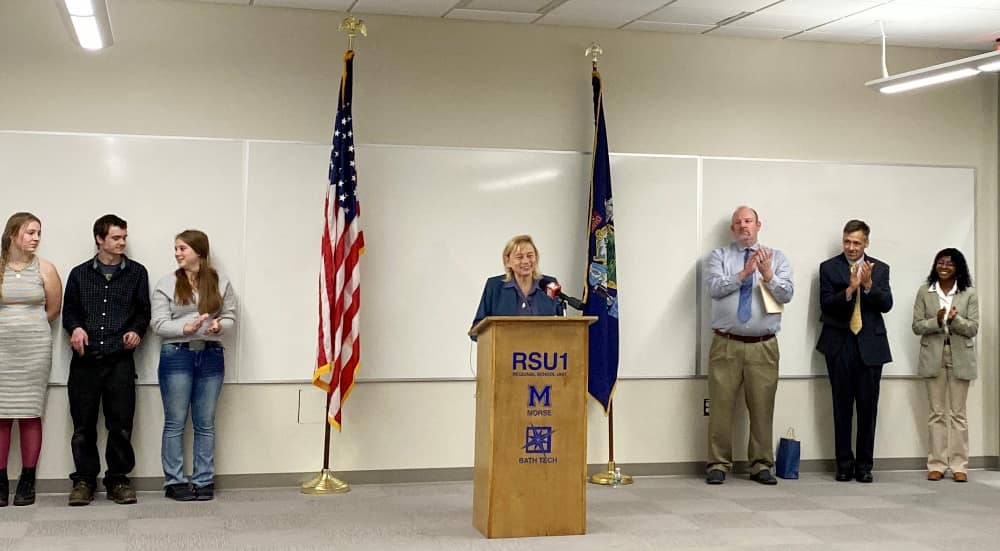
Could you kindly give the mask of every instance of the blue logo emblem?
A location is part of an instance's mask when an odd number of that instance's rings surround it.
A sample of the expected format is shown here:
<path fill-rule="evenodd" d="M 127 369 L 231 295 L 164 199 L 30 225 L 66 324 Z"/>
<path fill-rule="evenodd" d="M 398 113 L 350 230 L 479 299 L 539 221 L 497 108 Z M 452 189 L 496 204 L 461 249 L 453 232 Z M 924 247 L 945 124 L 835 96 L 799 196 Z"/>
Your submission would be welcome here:
<path fill-rule="evenodd" d="M 525 453 L 547 454 L 551 453 L 553 428 L 550 426 L 528 426 L 526 429 L 526 442 L 524 447 Z"/>
<path fill-rule="evenodd" d="M 541 392 L 533 385 L 529 385 L 529 394 L 528 407 L 536 407 L 536 403 L 541 403 L 541 407 L 551 407 L 551 385 L 545 385 Z"/>

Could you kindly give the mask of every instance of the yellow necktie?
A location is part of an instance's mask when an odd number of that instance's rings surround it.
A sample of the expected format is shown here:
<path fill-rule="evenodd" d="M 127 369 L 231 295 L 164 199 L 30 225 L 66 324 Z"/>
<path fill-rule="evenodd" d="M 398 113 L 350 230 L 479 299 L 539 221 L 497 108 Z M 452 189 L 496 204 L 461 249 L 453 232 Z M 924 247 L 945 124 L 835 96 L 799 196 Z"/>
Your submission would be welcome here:
<path fill-rule="evenodd" d="M 860 298 L 861 290 L 859 287 L 855 292 L 855 302 L 853 311 L 849 325 L 849 327 L 853 334 L 857 335 L 862 330 L 862 321 L 860 303 Z M 856 273 L 857 269 L 857 265 L 852 263 L 850 271 L 852 275 Z"/>

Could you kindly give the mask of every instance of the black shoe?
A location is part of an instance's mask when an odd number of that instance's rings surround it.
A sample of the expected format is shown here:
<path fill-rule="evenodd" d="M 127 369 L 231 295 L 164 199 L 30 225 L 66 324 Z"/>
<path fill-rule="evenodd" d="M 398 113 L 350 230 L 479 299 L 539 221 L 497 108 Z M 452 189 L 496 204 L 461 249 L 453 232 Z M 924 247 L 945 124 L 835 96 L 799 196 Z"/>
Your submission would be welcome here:
<path fill-rule="evenodd" d="M 186 483 L 179 483 L 166 486 L 165 489 L 165 497 L 178 501 L 186 502 L 195 500 L 197 498 L 196 494 L 192 489 L 190 485 Z"/>
<path fill-rule="evenodd" d="M 725 481 L 726 475 L 725 471 L 717 469 L 712 469 L 707 472 L 705 479 L 706 483 L 710 485 L 722 485 Z"/>
<path fill-rule="evenodd" d="M 31 505 L 35 503 L 36 494 L 35 490 L 36 472 L 36 468 L 24 468 L 19 479 L 13 502 L 14 506 L 24 506 Z"/>
<path fill-rule="evenodd" d="M 848 482 L 853 480 L 853 477 L 851 473 L 847 472 L 838 471 L 835 476 L 835 480 L 839 482 Z"/>
<path fill-rule="evenodd" d="M 194 487 L 194 492 L 196 496 L 196 501 L 208 501 L 214 499 L 214 483 L 211 483 L 201 487 Z"/>
<path fill-rule="evenodd" d="M 857 472 L 855 475 L 855 478 L 858 482 L 863 483 L 872 483 L 874 479 L 872 473 L 869 471 L 865 471 L 861 472 Z"/>
<path fill-rule="evenodd" d="M 763 469 L 751 474 L 749 478 L 753 481 L 761 484 L 768 485 L 776 485 L 778 482 L 768 469 Z"/>

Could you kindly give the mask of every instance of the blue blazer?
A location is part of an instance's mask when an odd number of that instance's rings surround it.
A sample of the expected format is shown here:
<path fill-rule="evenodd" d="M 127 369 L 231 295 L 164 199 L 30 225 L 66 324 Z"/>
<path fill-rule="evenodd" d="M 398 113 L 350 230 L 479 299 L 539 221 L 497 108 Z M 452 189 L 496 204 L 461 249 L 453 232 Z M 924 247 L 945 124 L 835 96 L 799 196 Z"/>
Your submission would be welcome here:
<path fill-rule="evenodd" d="M 844 293 L 850 282 L 850 263 L 842 253 L 820 264 L 820 298 L 822 330 L 816 349 L 825 355 L 837 354 L 848 339 L 855 338 L 849 327 L 854 308 L 854 301 L 846 301 Z M 874 263 L 872 274 L 872 290 L 866 293 L 859 289 L 861 300 L 862 329 L 856 336 L 862 362 L 868 366 L 879 366 L 892 361 L 883 314 L 891 310 L 893 302 L 889 281 L 889 265 L 874 258 L 866 256 L 865 260 Z"/>
<path fill-rule="evenodd" d="M 503 275 L 487 278 L 480 302 L 472 324 L 473 327 L 488 316 L 512 316 L 525 315 L 521 307 L 521 302 L 517 289 L 505 285 Z M 538 285 L 536 280 L 535 287 L 529 295 L 532 305 L 536 311 L 534 315 L 545 316 L 563 315 L 563 309 L 560 302 L 549 297 Z"/>

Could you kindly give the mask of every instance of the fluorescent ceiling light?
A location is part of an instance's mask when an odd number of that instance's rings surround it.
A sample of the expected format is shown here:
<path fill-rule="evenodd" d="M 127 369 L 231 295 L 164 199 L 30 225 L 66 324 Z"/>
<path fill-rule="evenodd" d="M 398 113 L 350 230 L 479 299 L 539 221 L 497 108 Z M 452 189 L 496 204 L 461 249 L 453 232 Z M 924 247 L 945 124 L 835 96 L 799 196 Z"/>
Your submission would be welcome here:
<path fill-rule="evenodd" d="M 1000 50 L 990 52 L 903 73 L 867 82 L 866 86 L 887 94 L 905 91 L 977 75 L 981 71 L 1000 71 Z"/>
<path fill-rule="evenodd" d="M 74 30 L 80 46 L 85 49 L 92 50 L 98 50 L 103 48 L 103 42 L 96 18 L 92 17 L 80 17 L 71 15 L 71 19 Z"/>
<path fill-rule="evenodd" d="M 94 9 L 91 0 L 64 0 L 67 10 L 71 16 L 86 17 L 94 17 Z"/>
<path fill-rule="evenodd" d="M 896 93 L 946 82 L 974 76 L 980 72 L 975 69 L 969 68 L 964 68 L 956 70 L 926 77 L 909 80 L 888 85 L 881 87 L 879 91 L 886 94 Z"/>
<path fill-rule="evenodd" d="M 61 15 L 68 30 L 81 47 L 88 50 L 99 50 L 112 45 L 114 41 L 107 6 L 106 0 L 55 0 Z"/>

